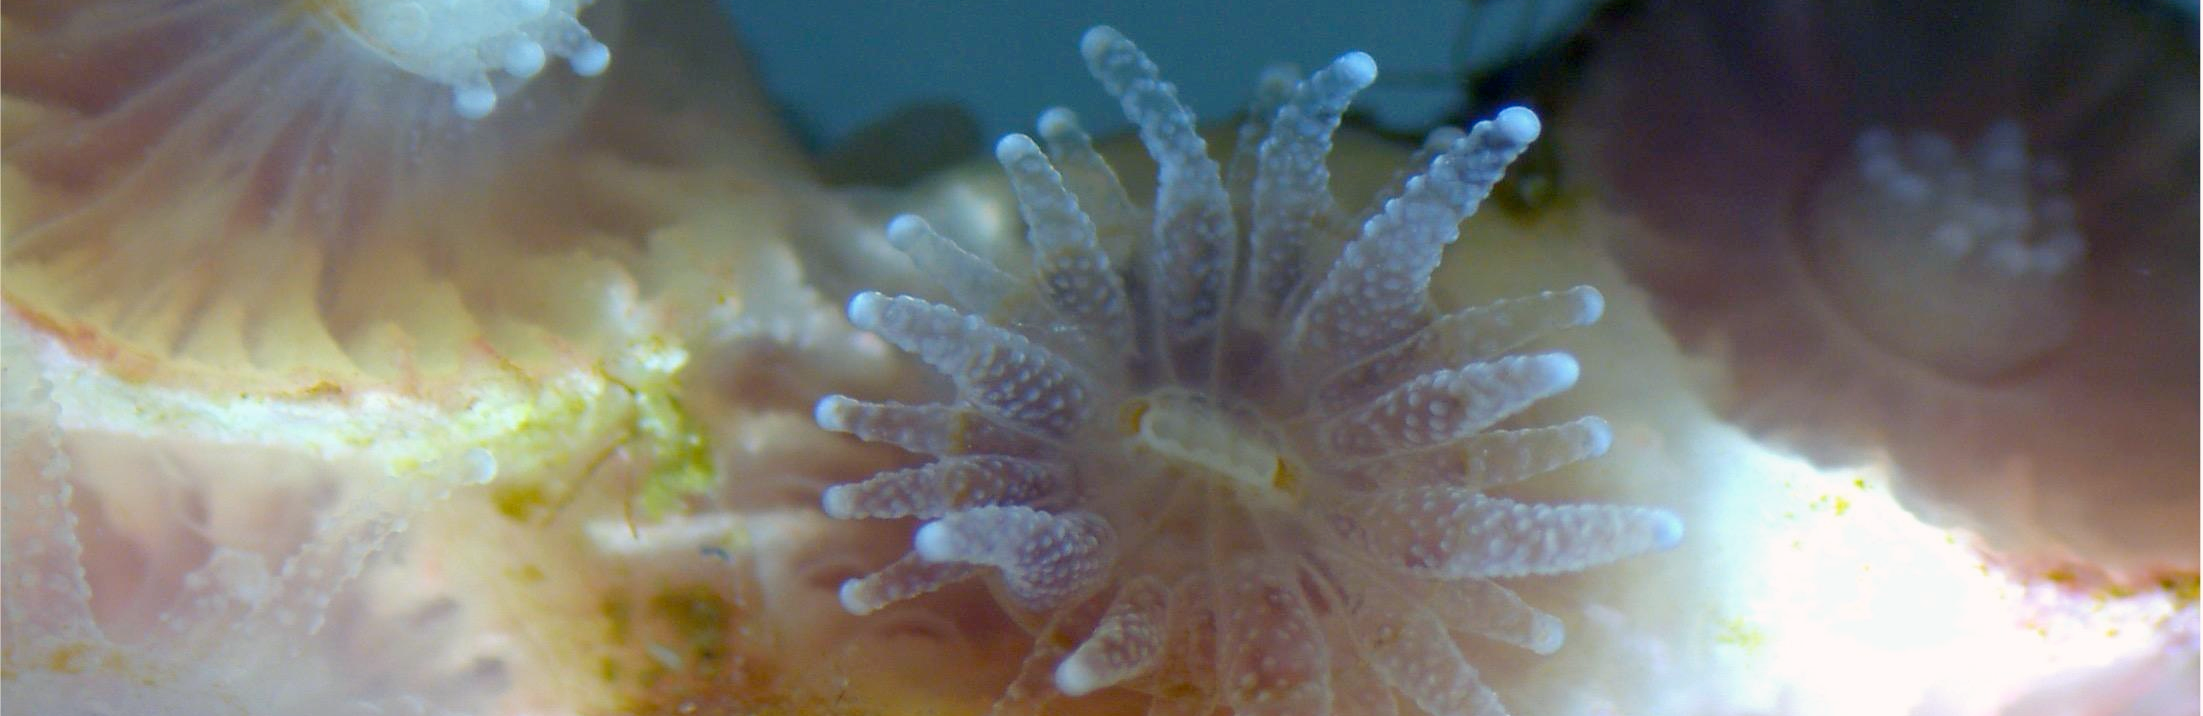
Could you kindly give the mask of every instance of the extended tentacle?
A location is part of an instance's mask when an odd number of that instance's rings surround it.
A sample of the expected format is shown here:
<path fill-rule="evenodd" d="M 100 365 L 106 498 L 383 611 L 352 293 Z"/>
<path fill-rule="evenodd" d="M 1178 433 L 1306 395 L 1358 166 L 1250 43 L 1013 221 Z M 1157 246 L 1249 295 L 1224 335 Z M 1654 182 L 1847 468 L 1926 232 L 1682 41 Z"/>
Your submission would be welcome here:
<path fill-rule="evenodd" d="M 814 410 L 814 420 L 823 429 L 851 434 L 865 441 L 888 443 L 913 452 L 941 456 L 972 454 L 992 454 L 1018 456 L 1038 456 L 1053 453 L 1055 441 L 1004 426 L 976 409 L 945 405 L 915 405 L 867 402 L 836 395 L 821 399 Z"/>
<path fill-rule="evenodd" d="M 1400 385 L 1363 408 L 1323 421 L 1318 435 L 1327 454 L 1346 459 L 1381 457 L 1438 446 L 1469 437 L 1539 400 L 1572 387 L 1581 369 L 1572 357 L 1562 352 L 1502 358 L 1433 372 Z"/>
<path fill-rule="evenodd" d="M 1301 282 L 1307 241 L 1318 231 L 1319 220 L 1334 212 L 1326 160 L 1340 118 L 1353 96 L 1376 80 L 1376 64 L 1368 55 L 1359 52 L 1346 54 L 1296 86 L 1288 101 L 1279 109 L 1261 146 L 1252 192 L 1247 285 L 1242 289 L 1251 304 L 1245 307 L 1252 319 L 1264 325 L 1277 317 Z"/>
<path fill-rule="evenodd" d="M 853 614 L 868 614 L 893 603 L 927 593 L 976 575 L 981 568 L 972 564 L 928 561 L 913 552 L 871 574 L 844 582 L 838 592 L 839 599 L 846 610 Z"/>
<path fill-rule="evenodd" d="M 1217 617 L 1219 643 L 1218 664 L 1225 702 L 1238 714 L 1313 715 L 1322 713 L 1330 706 L 1331 696 L 1328 684 L 1331 654 L 1320 634 L 1322 629 L 1299 587 L 1299 581 L 1293 569 L 1272 560 L 1242 560 L 1215 580 L 1219 603 Z"/>
<path fill-rule="evenodd" d="M 1599 417 L 1586 417 L 1559 425 L 1513 430 L 1491 430 L 1439 447 L 1377 459 L 1348 468 L 1361 484 L 1380 486 L 1451 485 L 1480 491 L 1521 481 L 1579 461 L 1603 455 L 1612 444 L 1612 429 Z"/>
<path fill-rule="evenodd" d="M 1682 537 L 1682 523 L 1669 513 L 1644 508 L 1598 505 L 1550 505 L 1521 503 L 1451 487 L 1424 487 L 1351 497 L 1331 514 L 1333 527 L 1378 560 L 1409 573 L 1445 579 L 1472 577 L 1510 577 L 1578 571 L 1631 556 L 1674 547 Z"/>
<path fill-rule="evenodd" d="M 1461 310 L 1437 319 L 1412 335 L 1342 369 L 1321 382 L 1314 395 L 1314 411 L 1327 412 L 1351 408 L 1404 381 L 1437 369 L 1454 367 L 1499 356 L 1556 330 L 1593 324 L 1604 311 L 1604 296 L 1588 285 L 1561 291 L 1552 291 Z"/>
<path fill-rule="evenodd" d="M 910 297 L 891 297 L 867 292 L 852 298 L 848 311 L 852 325 L 882 336 L 950 376 L 957 383 L 959 399 L 1010 425 L 1055 439 L 1068 436 L 1087 416 L 1090 381 L 1067 361 L 1019 334 L 996 327 L 946 307 Z"/>
<path fill-rule="evenodd" d="M 1034 281 L 1049 305 L 1086 339 L 1092 352 L 1102 353 L 1104 346 L 1124 346 L 1133 336 L 1130 311 L 1122 282 L 1112 267 L 1112 262 L 1097 242 L 1095 225 L 1080 207 L 1061 176 L 1028 136 L 1011 134 L 998 144 L 996 152 L 1018 200 L 1020 213 L 1026 223 L 1033 254 Z"/>
<path fill-rule="evenodd" d="M 1069 696 L 1081 696 L 1144 674 L 1156 667 L 1161 658 L 1166 634 L 1164 630 L 1169 590 L 1153 577 L 1144 577 L 1125 583 L 1095 629 L 1056 669 L 1054 679 L 1058 689 Z"/>
<path fill-rule="evenodd" d="M 1469 578 L 1428 584 L 1423 586 L 1423 603 L 1454 632 L 1475 634 L 1524 648 L 1545 656 L 1558 650 L 1564 638 L 1564 627 L 1557 617 L 1529 605 L 1511 590 L 1487 579 Z"/>
<path fill-rule="evenodd" d="M 991 455 L 975 455 L 943 458 L 918 467 L 880 473 L 863 482 L 830 487 L 822 494 L 822 505 L 827 515 L 842 519 L 910 517 L 932 518 L 976 507 L 1000 505 L 1019 505 L 1044 509 L 1067 506 L 1076 498 L 1076 483 L 1067 469 L 1053 462 Z"/>
<path fill-rule="evenodd" d="M 1289 63 L 1275 63 L 1264 68 L 1258 77 L 1253 95 L 1248 103 L 1243 120 L 1237 131 L 1234 147 L 1225 169 L 1225 188 L 1235 197 L 1252 196 L 1260 149 L 1278 112 L 1291 97 L 1301 78 L 1300 69 Z M 1236 215 L 1243 225 L 1251 225 L 1244 201 L 1234 204 L 1241 213 Z"/>
<path fill-rule="evenodd" d="M 1490 120 L 1477 123 L 1468 134 L 1435 159 L 1426 173 L 1408 181 L 1401 195 L 1385 204 L 1383 211 L 1370 219 L 1310 296 L 1288 340 L 1299 375 L 1317 376 L 1412 334 L 1428 320 L 1428 280 L 1439 263 L 1441 250 L 1457 237 L 1458 224 L 1474 212 L 1507 167 L 1541 131 L 1538 116 L 1526 109 L 1512 106 Z"/>
<path fill-rule="evenodd" d="M 1123 265 L 1137 247 L 1137 236 L 1146 232 L 1149 216 L 1130 200 L 1114 170 L 1094 148 L 1091 137 L 1079 126 L 1076 113 L 1061 107 L 1045 111 L 1039 119 L 1038 128 L 1054 166 L 1062 176 L 1064 184 L 1074 195 L 1079 206 L 1095 225 L 1097 241 L 1114 262 Z"/>
<path fill-rule="evenodd" d="M 949 297 L 966 310 L 1006 325 L 1016 325 L 1039 317 L 1030 314 L 1006 312 L 1021 291 L 1021 284 L 990 261 L 974 254 L 962 246 L 939 234 L 923 218 L 905 214 L 891 220 L 885 234 L 890 245 L 911 258 L 917 270 L 948 291 Z"/>
<path fill-rule="evenodd" d="M 1010 600 L 1031 611 L 1048 611 L 1094 588 L 1110 572 L 1116 558 L 1116 536 L 1107 521 L 1091 513 L 1077 512 L 1054 514 L 1019 506 L 980 507 L 955 513 L 926 524 L 913 536 L 915 554 L 928 561 L 976 564 L 995 567 L 1000 571 Z"/>
<path fill-rule="evenodd" d="M 1238 243 L 1229 196 L 1225 193 L 1216 162 L 1209 158 L 1191 112 L 1177 99 L 1174 86 L 1160 79 L 1156 66 L 1125 37 L 1108 27 L 1096 27 L 1082 39 L 1081 48 L 1092 74 L 1120 99 L 1128 118 L 1140 127 L 1140 136 L 1158 165 L 1154 225 L 1148 259 L 1162 358 L 1183 382 L 1206 383 L 1213 369 L 1217 326 L 1225 308 Z"/>
<path fill-rule="evenodd" d="M 1445 625 L 1423 608 L 1380 596 L 1348 611 L 1348 620 L 1361 654 L 1382 679 L 1428 713 L 1452 716 L 1505 716 L 1506 712 L 1495 694 L 1484 684 L 1476 669 L 1470 665 L 1446 630 Z"/>

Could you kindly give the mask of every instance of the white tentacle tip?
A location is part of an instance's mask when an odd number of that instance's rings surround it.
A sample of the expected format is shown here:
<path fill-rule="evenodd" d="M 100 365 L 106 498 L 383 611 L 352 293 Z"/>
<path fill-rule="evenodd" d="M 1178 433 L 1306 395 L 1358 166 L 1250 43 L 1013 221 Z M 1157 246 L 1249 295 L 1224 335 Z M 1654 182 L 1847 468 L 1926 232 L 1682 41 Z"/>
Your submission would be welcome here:
<path fill-rule="evenodd" d="M 891 219 L 886 228 L 886 238 L 890 245 L 900 250 L 907 250 L 911 246 L 916 244 L 920 237 L 932 232 L 930 225 L 921 217 L 911 214 L 902 214 Z"/>
<path fill-rule="evenodd" d="M 838 395 L 828 395 L 819 400 L 814 409 L 814 421 L 822 429 L 837 432 L 847 432 L 849 427 L 847 420 L 848 411 L 853 407 L 856 401 L 846 396 Z"/>
<path fill-rule="evenodd" d="M 838 519 L 854 519 L 860 516 L 856 507 L 856 493 L 849 485 L 836 485 L 826 488 L 821 495 L 821 509 L 830 517 Z"/>
<path fill-rule="evenodd" d="M 1042 136 L 1052 138 L 1067 137 L 1083 131 L 1078 122 L 1077 116 L 1072 110 L 1062 107 L 1053 107 L 1043 112 L 1039 117 L 1037 127 Z"/>
<path fill-rule="evenodd" d="M 913 536 L 914 551 L 920 558 L 932 562 L 957 561 L 961 554 L 961 544 L 953 530 L 939 521 L 934 521 L 921 526 Z"/>
<path fill-rule="evenodd" d="M 1500 137 L 1513 144 L 1526 145 L 1536 140 L 1542 131 L 1542 122 L 1535 112 L 1525 107 L 1513 106 L 1502 110 L 1491 120 L 1493 129 L 1498 132 Z"/>
<path fill-rule="evenodd" d="M 1528 642 L 1524 646 L 1534 653 L 1543 656 L 1553 654 L 1564 644 L 1565 630 L 1563 623 L 1555 616 L 1541 612 L 1533 615 Z"/>
<path fill-rule="evenodd" d="M 468 83 L 460 86 L 454 90 L 454 111 L 465 119 L 476 120 L 482 119 L 494 111 L 498 102 L 498 98 L 494 90 L 485 80 L 479 83 Z"/>
<path fill-rule="evenodd" d="M 1565 353 L 1547 353 L 1527 357 L 1528 363 L 1525 378 L 1550 392 L 1558 392 L 1574 386 L 1581 374 L 1580 364 L 1572 355 Z"/>
<path fill-rule="evenodd" d="M 1130 43 L 1121 33 L 1109 26 L 1101 25 L 1088 29 L 1083 35 L 1080 42 L 1081 54 L 1091 63 L 1098 63 L 1117 46 Z"/>
<path fill-rule="evenodd" d="M 1611 447 L 1613 442 L 1613 433 L 1611 427 L 1604 419 L 1594 416 L 1588 416 L 1581 421 L 1585 432 L 1584 441 L 1585 458 L 1603 456 Z"/>
<path fill-rule="evenodd" d="M 508 47 L 502 60 L 503 69 L 509 75 L 522 78 L 532 77 L 541 71 L 547 60 L 546 53 L 540 44 L 531 41 L 521 40 Z"/>
<path fill-rule="evenodd" d="M 608 47 L 600 42 L 591 41 L 570 55 L 568 61 L 569 67 L 577 76 L 586 77 L 598 76 L 608 69 L 611 58 L 611 53 Z"/>
<path fill-rule="evenodd" d="M 868 291 L 859 293 L 851 298 L 847 307 L 847 316 L 852 324 L 861 330 L 871 330 L 879 324 L 891 300 L 882 293 Z"/>
<path fill-rule="evenodd" d="M 850 614 L 862 616 L 877 610 L 883 605 L 875 602 L 864 595 L 864 580 L 860 578 L 853 578 L 843 582 L 838 590 L 838 599 L 845 610 Z"/>
<path fill-rule="evenodd" d="M 1101 681 L 1100 675 L 1075 654 L 1062 662 L 1055 671 L 1054 680 L 1056 688 L 1067 696 L 1076 697 L 1084 696 L 1105 686 Z"/>
<path fill-rule="evenodd" d="M 1684 532 L 1684 526 L 1680 518 L 1664 511 L 1655 513 L 1652 524 L 1652 535 L 1654 539 L 1654 548 L 1658 550 L 1666 550 L 1678 546 L 1682 540 Z"/>
<path fill-rule="evenodd" d="M 1333 67 L 1347 84 L 1356 87 L 1367 87 L 1373 83 L 1378 73 L 1377 63 L 1366 53 L 1357 51 L 1347 53 L 1341 56 L 1334 62 Z"/>
<path fill-rule="evenodd" d="M 1576 325 L 1587 325 L 1594 323 L 1602 317 L 1605 306 L 1604 295 L 1594 287 L 1587 285 L 1573 288 L 1579 302 L 1576 314 L 1573 318 Z"/>
<path fill-rule="evenodd" d="M 1041 155 L 1041 151 L 1032 138 L 1024 134 L 1012 133 L 999 140 L 995 148 L 995 155 L 999 163 L 1007 167 L 1018 162 Z"/>

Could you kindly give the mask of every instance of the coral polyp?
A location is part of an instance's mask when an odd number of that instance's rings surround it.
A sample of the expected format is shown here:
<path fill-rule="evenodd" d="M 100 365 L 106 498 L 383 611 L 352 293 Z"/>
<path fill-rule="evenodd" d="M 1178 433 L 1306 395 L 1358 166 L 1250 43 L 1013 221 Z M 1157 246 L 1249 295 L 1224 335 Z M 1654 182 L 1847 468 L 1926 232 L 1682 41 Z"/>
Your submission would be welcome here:
<path fill-rule="evenodd" d="M 446 375 L 432 355 L 474 336 L 444 340 L 450 325 L 492 317 L 446 306 L 416 310 L 390 298 L 436 296 L 446 289 L 394 286 L 468 285 L 464 262 L 490 255 L 505 286 L 515 265 L 557 250 L 573 221 L 562 217 L 519 229 L 519 221 L 542 219 L 543 196 L 569 189 L 547 182 L 519 189 L 518 177 L 577 176 L 578 129 L 605 82 L 583 76 L 609 70 L 606 40 L 619 37 L 628 18 L 619 4 L 555 0 L 305 0 L 120 0 L 113 2 L 16 3 L 8 6 L 5 151 L 7 300 L 31 324 L 71 337 L 83 353 L 117 356 L 134 378 L 296 394 L 313 385 L 358 386 L 359 373 Z M 411 345 L 386 360 L 368 331 Z M 543 56 L 565 56 L 574 73 L 539 71 Z"/>
<path fill-rule="evenodd" d="M 1576 109 L 1557 128 L 1571 174 L 1636 225 L 1608 246 L 1685 348 L 1719 368 L 1708 394 L 1726 419 L 1825 468 L 1889 463 L 1906 504 L 1936 522 L 1978 533 L 1999 553 L 2045 570 L 2083 563 L 2137 586 L 2196 568 L 2197 370 L 2179 357 L 2197 352 L 2197 206 L 2196 173 L 2196 66 L 2191 27 L 2140 4 L 2114 1 L 1985 3 L 1868 1 L 1792 7 L 1750 3 L 1657 3 L 1616 16 L 1589 41 Z"/>
<path fill-rule="evenodd" d="M 1485 492 L 1605 452 L 1612 434 L 1597 417 L 1541 427 L 1510 424 L 1519 411 L 1574 384 L 1580 367 L 1568 353 L 1518 351 L 1546 333 L 1595 321 L 1605 304 L 1586 286 L 1442 314 L 1428 291 L 1443 249 L 1542 125 L 1531 110 L 1511 107 L 1465 131 L 1441 130 L 1425 147 L 1422 172 L 1392 185 L 1359 222 L 1334 207 L 1325 162 L 1342 111 L 1377 72 L 1369 56 L 1351 52 L 1301 82 L 1273 82 L 1246 125 L 1229 173 L 1209 157 L 1191 115 L 1149 59 L 1111 28 L 1088 31 L 1080 47 L 1091 72 L 1121 103 L 1160 170 L 1152 209 L 1132 203 L 1068 110 L 1050 110 L 1040 121 L 1041 142 L 1014 134 L 996 146 L 1026 226 L 1031 269 L 1008 269 L 907 215 L 890 223 L 887 239 L 944 286 L 948 302 L 864 292 L 849 301 L 849 318 L 949 377 L 954 400 L 922 405 L 828 396 L 816 406 L 820 426 L 938 458 L 826 491 L 823 506 L 835 518 L 922 518 L 910 554 L 841 588 L 844 606 L 860 614 L 970 578 L 986 578 L 1005 608 L 1039 638 L 1000 706 L 1017 710 L 1119 686 L 1155 696 L 1159 705 L 1245 714 L 1360 713 L 1393 705 L 1395 692 L 1432 714 L 1504 714 L 1454 637 L 1473 635 L 1547 654 L 1561 646 L 1562 624 L 1493 579 L 1571 572 L 1678 544 L 1682 525 L 1672 513 L 1640 506 L 1527 504 Z"/>

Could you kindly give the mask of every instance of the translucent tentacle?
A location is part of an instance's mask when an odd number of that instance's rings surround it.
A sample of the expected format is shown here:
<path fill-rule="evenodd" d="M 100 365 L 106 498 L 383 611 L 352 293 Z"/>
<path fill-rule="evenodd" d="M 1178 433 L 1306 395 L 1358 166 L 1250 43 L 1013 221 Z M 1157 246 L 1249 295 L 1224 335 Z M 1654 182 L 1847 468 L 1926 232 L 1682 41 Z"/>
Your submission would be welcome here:
<path fill-rule="evenodd" d="M 1495 695 L 1482 681 L 1476 669 L 1468 663 L 1440 621 L 1423 608 L 1393 599 L 1375 598 L 1348 612 L 1351 629 L 1364 658 L 1381 678 L 1428 713 L 1452 716 L 1506 716 L 1506 710 Z"/>
<path fill-rule="evenodd" d="M 1169 590 L 1153 577 L 1140 577 L 1125 583 L 1094 631 L 1055 671 L 1055 684 L 1065 695 L 1080 696 L 1140 676 L 1155 668 L 1161 657 L 1166 634 L 1164 630 Z"/>
<path fill-rule="evenodd" d="M 1352 468 L 1352 472 L 1363 484 L 1399 486 L 1422 485 L 1451 485 L 1478 490 L 1514 483 L 1579 461 L 1603 455 L 1612 443 L 1611 428 L 1599 417 L 1585 417 L 1565 424 L 1516 430 L 1488 430 L 1447 446 L 1372 461 Z"/>
<path fill-rule="evenodd" d="M 910 257 L 919 272 L 933 278 L 959 306 L 983 316 L 1013 324 L 1023 316 L 1004 315 L 999 313 L 1020 290 L 1019 283 L 990 261 L 974 254 L 960 245 L 940 235 L 923 219 L 914 215 L 900 215 L 889 223 L 885 235 L 891 246 Z"/>
<path fill-rule="evenodd" d="M 1622 506 L 1525 504 L 1448 486 L 1393 491 L 1353 498 L 1330 515 L 1338 533 L 1367 550 L 1376 560 L 1400 567 L 1408 573 L 1439 578 L 1505 577 L 1572 572 L 1677 545 L 1683 530 L 1675 515 L 1655 509 Z"/>
<path fill-rule="evenodd" d="M 977 574 L 981 567 L 964 563 L 927 561 L 915 554 L 907 554 L 896 561 L 870 574 L 843 582 L 838 594 L 841 603 L 848 612 L 858 615 L 869 614 L 893 603 L 927 593 Z"/>
<path fill-rule="evenodd" d="M 1557 330 L 1593 324 L 1603 312 L 1604 297 L 1593 287 L 1581 286 L 1465 309 L 1446 315 L 1398 343 L 1388 346 L 1325 379 L 1315 394 L 1314 411 L 1329 412 L 1350 408 L 1415 376 L 1435 370 L 1491 359 Z"/>
<path fill-rule="evenodd" d="M 848 318 L 857 328 L 877 333 L 949 376 L 956 383 L 959 399 L 1009 424 L 1052 438 L 1068 437 L 1085 418 L 1091 391 L 1088 380 L 1068 362 L 1023 336 L 945 307 L 912 297 L 890 297 L 867 291 L 850 300 Z"/>
<path fill-rule="evenodd" d="M 1124 346 L 1132 337 L 1131 318 L 1124 288 L 1109 259 L 1097 243 L 1095 225 L 1080 207 L 1061 176 L 1029 137 L 1012 133 L 997 144 L 996 155 L 1009 178 L 1028 229 L 1038 287 L 1052 308 L 1097 346 Z"/>
<path fill-rule="evenodd" d="M 1330 191 L 1326 159 L 1341 116 L 1354 95 L 1371 84 L 1376 76 L 1376 63 L 1366 54 L 1357 52 L 1344 55 L 1297 86 L 1288 101 L 1278 111 L 1262 144 L 1252 197 L 1247 296 L 1252 300 L 1251 311 L 1256 320 L 1266 323 L 1277 316 L 1301 281 L 1306 241 L 1315 231 L 1317 220 L 1335 210 Z"/>
<path fill-rule="evenodd" d="M 915 405 L 864 402 L 838 395 L 825 397 L 816 406 L 814 418 L 822 429 L 851 434 L 865 441 L 889 443 L 916 453 L 944 456 L 978 453 L 1018 456 L 1038 456 L 1052 452 L 1052 441 L 1003 426 L 974 409 L 937 404 Z"/>
<path fill-rule="evenodd" d="M 1377 457 L 1438 446 L 1471 436 L 1536 401 L 1567 389 L 1575 383 L 1581 369 L 1572 357 L 1562 352 L 1502 358 L 1429 373 L 1390 391 L 1366 407 L 1323 423 L 1320 434 L 1323 447 L 1333 455 L 1345 457 Z"/>
<path fill-rule="evenodd" d="M 1557 617 L 1529 605 L 1511 590 L 1490 580 L 1470 578 L 1462 580 L 1427 584 L 1422 602 L 1452 631 L 1475 634 L 1520 647 L 1541 655 L 1553 654 L 1561 645 L 1565 634 L 1563 625 Z"/>
<path fill-rule="evenodd" d="M 1225 169 L 1226 189 L 1235 197 L 1252 196 L 1260 148 L 1279 110 L 1291 96 L 1301 77 L 1300 69 L 1289 63 L 1276 63 L 1265 67 L 1259 75 L 1256 87 L 1236 136 L 1236 142 Z"/>
<path fill-rule="evenodd" d="M 1113 261 L 1121 263 L 1130 258 L 1137 236 L 1144 233 L 1147 218 L 1143 210 L 1131 202 L 1115 172 L 1094 148 L 1090 137 L 1080 126 L 1073 111 L 1060 107 L 1048 110 L 1041 115 L 1038 127 L 1053 164 L 1063 178 L 1064 185 L 1074 194 L 1080 207 L 1094 223 L 1098 242 Z"/>
<path fill-rule="evenodd" d="M 1331 683 L 1334 697 L 1332 713 L 1357 716 L 1399 716 L 1398 705 L 1394 690 L 1363 660 L 1354 660 L 1334 672 Z"/>
<path fill-rule="evenodd" d="M 1020 666 L 1019 671 L 1003 694 L 989 710 L 989 716 L 1047 716 L 1049 704 L 1064 694 L 1058 689 L 1055 676 L 1058 666 L 1071 650 L 1079 635 L 1092 633 L 1109 603 L 1100 594 L 1066 606 L 1050 616 L 1035 634 L 1035 642 Z"/>
<path fill-rule="evenodd" d="M 405 514 L 420 507 L 409 500 L 393 503 L 364 498 L 358 503 L 315 521 L 315 535 L 281 565 L 267 594 L 252 607 L 256 617 L 245 622 L 269 630 L 266 634 L 239 632 L 229 643 L 240 649 L 246 644 L 274 642 L 300 644 L 321 628 L 338 593 L 364 572 L 370 559 L 410 524 Z M 419 499 L 443 499 L 447 491 Z"/>
<path fill-rule="evenodd" d="M 1211 373 L 1217 323 L 1225 307 L 1237 244 L 1230 199 L 1223 189 L 1217 163 L 1208 157 L 1191 112 L 1178 101 L 1173 85 L 1160 79 L 1157 67 L 1128 40 L 1109 27 L 1089 29 L 1080 45 L 1091 72 L 1122 104 L 1128 118 L 1139 126 L 1141 138 L 1158 164 L 1158 183 L 1149 270 L 1164 358 L 1186 383 L 1203 383 Z"/>
<path fill-rule="evenodd" d="M 1010 600 L 1031 611 L 1044 611 L 1061 606 L 1068 600 L 1090 590 L 1108 576 L 1116 557 L 1116 535 L 1106 520 L 1088 512 L 1049 513 L 1020 506 L 996 506 L 958 512 L 926 524 L 914 536 L 915 553 L 928 561 L 978 564 L 999 568 Z"/>
<path fill-rule="evenodd" d="M 1458 126 L 1441 126 L 1428 133 L 1421 144 L 1389 179 L 1385 185 L 1372 194 L 1370 201 L 1359 211 L 1350 225 L 1355 226 L 1363 225 L 1383 211 L 1386 205 L 1404 193 L 1409 182 L 1423 173 L 1437 158 L 1466 137 L 1466 131 Z"/>
<path fill-rule="evenodd" d="M 1229 574 L 1219 576 L 1215 586 L 1219 593 L 1218 621 L 1220 646 L 1218 661 L 1224 699 L 1237 715 L 1312 715 L 1326 713 L 1332 699 L 1329 686 L 1330 656 L 1320 625 L 1299 588 L 1295 572 L 1281 564 L 1252 561 L 1241 561 Z"/>
<path fill-rule="evenodd" d="M 1068 470 L 1058 463 L 991 455 L 947 457 L 922 466 L 881 473 L 863 482 L 829 487 L 822 495 L 822 507 L 829 516 L 842 519 L 911 517 L 932 518 L 970 508 L 995 505 L 1021 505 L 1045 509 L 1066 506 L 1076 494 L 1075 484 Z"/>
<path fill-rule="evenodd" d="M 1215 710 L 1219 680 L 1217 665 L 1219 643 L 1218 624 L 1213 591 L 1207 574 L 1184 577 L 1172 589 L 1166 617 L 1166 630 L 1172 637 L 1168 642 L 1157 680 L 1157 689 L 1187 696 L 1155 699 L 1149 710 L 1150 716 L 1191 716 L 1207 714 Z"/>
<path fill-rule="evenodd" d="M 1317 375 L 1409 336 L 1428 320 L 1428 279 L 1440 260 L 1441 249 L 1457 237 L 1459 221 L 1473 213 L 1507 166 L 1540 133 L 1540 122 L 1532 111 L 1517 106 L 1501 111 L 1494 119 L 1476 123 L 1469 133 L 1433 161 L 1427 173 L 1409 180 L 1400 196 L 1386 203 L 1383 210 L 1369 220 L 1315 290 L 1297 319 L 1291 342 L 1304 374 Z"/>

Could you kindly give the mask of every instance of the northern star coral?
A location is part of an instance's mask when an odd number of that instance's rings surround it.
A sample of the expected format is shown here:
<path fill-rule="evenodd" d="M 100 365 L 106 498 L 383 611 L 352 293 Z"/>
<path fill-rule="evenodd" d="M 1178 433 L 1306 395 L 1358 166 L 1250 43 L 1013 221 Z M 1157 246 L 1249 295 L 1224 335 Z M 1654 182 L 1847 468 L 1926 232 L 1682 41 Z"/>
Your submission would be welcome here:
<path fill-rule="evenodd" d="M 1570 572 L 1678 544 L 1681 521 L 1657 508 L 1520 503 L 1484 491 L 1604 453 L 1612 434 L 1597 417 L 1533 428 L 1499 424 L 1576 381 L 1579 365 L 1566 353 L 1516 351 L 1546 333 L 1596 320 L 1604 302 L 1583 286 L 1440 315 L 1428 292 L 1442 250 L 1541 126 L 1532 111 L 1512 107 L 1466 131 L 1440 131 L 1418 158 L 1428 166 L 1385 190 L 1362 221 L 1343 216 L 1332 203 L 1325 161 L 1341 113 L 1377 70 L 1368 55 L 1351 52 L 1305 80 L 1268 82 L 1227 173 L 1209 158 L 1191 117 L 1149 59 L 1113 29 L 1093 28 L 1080 43 L 1090 71 L 1122 104 L 1160 168 L 1154 207 L 1135 205 L 1066 110 L 1041 117 L 1042 142 L 1012 134 L 996 146 L 1028 230 L 1029 270 L 1007 269 L 908 216 L 890 223 L 887 239 L 947 289 L 949 302 L 865 292 L 849 301 L 849 318 L 947 375 L 956 393 L 948 403 L 910 404 L 829 396 L 816 406 L 819 425 L 938 458 L 826 491 L 824 510 L 840 518 L 920 517 L 911 554 L 841 588 L 843 605 L 860 614 L 980 575 L 1039 640 L 999 707 L 1021 710 L 1118 686 L 1153 695 L 1158 708 L 1255 714 L 1390 713 L 1396 693 L 1431 714 L 1504 714 L 1454 637 L 1474 635 L 1547 654 L 1562 645 L 1562 624 L 1492 579 Z"/>
<path fill-rule="evenodd" d="M 1588 64 L 1561 134 L 1570 170 L 1604 201 L 1642 224 L 1612 243 L 1613 252 L 1685 345 L 1723 369 L 1712 394 L 1727 416 L 1765 439 L 1832 467 L 1892 462 L 1898 491 L 1922 515 L 1984 535 L 1996 550 L 2025 562 L 2099 566 L 2141 585 L 2156 571 L 2196 569 L 2197 345 L 2196 63 L 2192 27 L 2117 0 L 2001 3 L 1856 1 L 1813 5 L 1655 2 L 1617 13 L 1586 45 Z"/>

